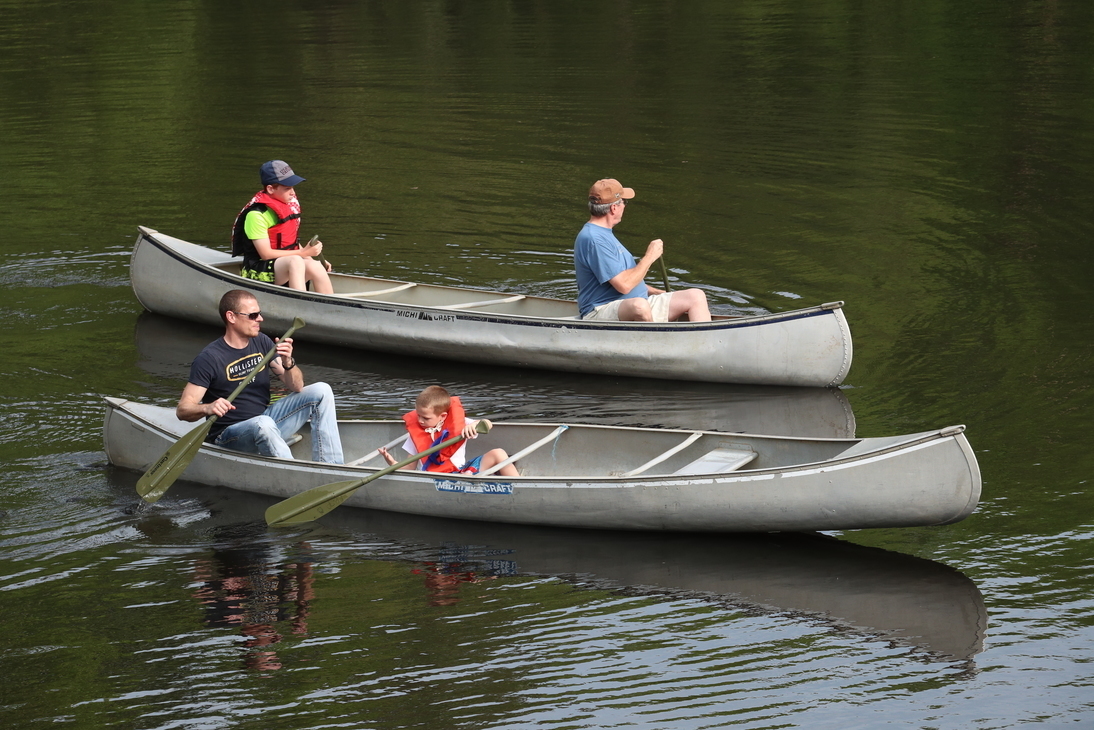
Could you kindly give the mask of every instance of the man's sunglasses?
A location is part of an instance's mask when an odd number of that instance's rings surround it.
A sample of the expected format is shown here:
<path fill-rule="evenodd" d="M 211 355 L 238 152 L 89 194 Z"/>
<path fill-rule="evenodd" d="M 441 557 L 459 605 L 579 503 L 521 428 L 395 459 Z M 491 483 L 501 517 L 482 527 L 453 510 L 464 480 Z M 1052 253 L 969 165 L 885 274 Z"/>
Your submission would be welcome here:
<path fill-rule="evenodd" d="M 262 315 L 262 311 L 257 311 L 249 313 L 235 311 L 234 313 L 239 316 L 246 317 L 253 321 L 258 319 Z"/>

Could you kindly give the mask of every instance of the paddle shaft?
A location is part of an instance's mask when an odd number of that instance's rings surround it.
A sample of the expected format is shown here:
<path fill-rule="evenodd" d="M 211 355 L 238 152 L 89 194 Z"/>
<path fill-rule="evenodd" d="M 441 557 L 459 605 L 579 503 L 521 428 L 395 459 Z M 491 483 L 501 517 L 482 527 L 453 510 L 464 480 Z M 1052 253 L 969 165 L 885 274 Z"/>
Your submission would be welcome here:
<path fill-rule="evenodd" d="M 211 414 L 204 423 L 186 434 L 167 450 L 164 454 L 139 480 L 136 488 L 139 495 L 148 502 L 158 501 L 193 459 L 199 450 L 217 417 Z M 250 372 L 247 376 L 225 400 L 232 402 L 269 362 L 276 354 L 276 344 Z M 282 340 L 289 338 L 298 329 L 304 326 L 304 320 L 298 317 L 294 319 L 292 327 L 282 336 Z"/>
<path fill-rule="evenodd" d="M 671 290 L 669 286 L 668 279 L 667 270 L 665 262 L 663 256 L 659 258 L 662 273 L 664 288 L 665 292 L 670 292 Z"/>
<path fill-rule="evenodd" d="M 297 524 L 312 521 L 322 516 L 347 499 L 350 493 L 372 481 L 425 458 L 440 450 L 466 439 L 462 434 L 446 440 L 421 452 L 389 466 L 361 479 L 347 482 L 342 486 L 335 486 L 341 483 L 328 484 L 308 490 L 276 504 L 267 509 L 266 515 L 267 524 L 272 526 Z M 483 419 L 476 424 L 476 432 L 487 433 L 490 428 Z M 323 508 L 331 502 L 335 503 L 328 508 Z"/>

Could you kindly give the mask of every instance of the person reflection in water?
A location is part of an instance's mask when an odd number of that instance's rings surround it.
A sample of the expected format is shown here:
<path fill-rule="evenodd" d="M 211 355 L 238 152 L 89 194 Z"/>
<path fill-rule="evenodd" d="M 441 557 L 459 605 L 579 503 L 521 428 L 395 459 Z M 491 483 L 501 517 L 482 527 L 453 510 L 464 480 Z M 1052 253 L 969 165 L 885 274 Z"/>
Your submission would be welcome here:
<path fill-rule="evenodd" d="M 459 590 L 460 584 L 467 583 L 473 584 L 496 579 L 496 575 L 481 575 L 472 570 L 466 570 L 462 563 L 441 563 L 427 562 L 422 564 L 422 568 L 413 569 L 411 573 L 426 576 L 424 581 L 428 596 L 428 605 L 433 606 L 449 606 L 456 605 L 459 601 Z"/>
<path fill-rule="evenodd" d="M 267 553 L 263 548 L 237 547 L 214 551 L 213 557 L 195 562 L 194 577 L 200 584 L 193 594 L 205 608 L 205 624 L 214 627 L 238 629 L 243 637 L 243 667 L 259 671 L 274 671 L 283 667 L 274 647 L 284 639 L 277 625 L 288 620 L 290 634 L 307 636 L 310 604 L 314 596 L 312 563 L 303 561 L 276 566 L 267 562 Z M 306 550 L 310 547 L 304 542 L 300 547 Z"/>

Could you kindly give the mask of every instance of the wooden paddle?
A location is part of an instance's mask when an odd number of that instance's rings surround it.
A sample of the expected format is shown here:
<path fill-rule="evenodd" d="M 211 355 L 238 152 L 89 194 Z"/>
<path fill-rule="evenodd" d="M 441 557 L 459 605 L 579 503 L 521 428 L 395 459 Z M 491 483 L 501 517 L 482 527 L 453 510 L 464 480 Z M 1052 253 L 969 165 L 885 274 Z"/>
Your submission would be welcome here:
<path fill-rule="evenodd" d="M 461 434 L 395 464 L 389 466 L 361 479 L 331 483 L 308 490 L 273 505 L 266 510 L 265 518 L 269 526 L 289 526 L 314 521 L 328 513 L 348 499 L 354 491 L 372 481 L 400 469 L 464 439 Z M 476 431 L 481 434 L 487 433 L 491 426 L 484 418 L 476 423 Z"/>
<path fill-rule="evenodd" d="M 164 453 L 160 458 L 139 480 L 136 487 L 137 492 L 146 502 L 153 503 L 159 500 L 187 467 L 199 451 L 217 416 L 212 415 L 200 426 L 192 430 L 181 438 Z M 271 349 L 227 398 L 229 402 L 233 401 L 276 354 L 276 347 Z M 305 322 L 298 317 L 294 319 L 292 327 L 283 335 L 282 340 L 289 338 L 296 330 L 305 326 Z"/>

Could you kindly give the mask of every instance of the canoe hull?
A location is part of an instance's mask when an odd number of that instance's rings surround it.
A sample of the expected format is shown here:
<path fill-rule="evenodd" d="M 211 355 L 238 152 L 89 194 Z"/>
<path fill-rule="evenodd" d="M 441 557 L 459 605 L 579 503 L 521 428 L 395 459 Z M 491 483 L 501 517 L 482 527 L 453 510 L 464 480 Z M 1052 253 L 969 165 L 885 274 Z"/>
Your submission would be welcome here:
<path fill-rule="evenodd" d="M 589 322 L 577 320 L 573 302 L 527 297 L 513 307 L 532 314 L 510 314 L 495 306 L 490 312 L 303 292 L 246 279 L 220 267 L 237 260 L 223 253 L 142 228 L 131 259 L 131 283 L 139 302 L 153 313 L 218 325 L 217 305 L 224 292 L 238 288 L 252 291 L 259 299 L 270 331 L 287 328 L 295 316 L 308 323 L 295 337 L 333 345 L 474 363 L 653 378 L 764 385 L 829 386 L 841 384 L 851 365 L 853 345 L 840 302 L 777 314 L 716 320 L 709 323 L 665 323 Z M 463 299 L 499 294 L 442 287 L 428 289 Z M 348 284 L 379 281 L 360 277 L 340 277 Z M 535 316 L 536 312 L 551 312 L 553 316 Z"/>
<path fill-rule="evenodd" d="M 936 525 L 959 521 L 975 510 L 980 494 L 980 473 L 970 446 L 959 427 L 894 439 L 794 439 L 736 434 L 715 435 L 750 444 L 763 456 L 788 449 L 810 450 L 837 447 L 848 456 L 785 468 L 687 476 L 669 474 L 637 477 L 523 476 L 518 478 L 435 476 L 404 470 L 381 478 L 354 493 L 347 505 L 402 513 L 519 524 L 627 530 L 719 532 L 805 531 Z M 308 461 L 278 460 L 206 446 L 182 476 L 186 480 L 284 498 L 323 484 L 370 475 L 375 468 L 320 464 Z M 103 439 L 110 462 L 119 467 L 143 472 L 189 425 L 176 420 L 171 410 L 108 397 Z M 349 460 L 365 450 L 355 442 L 366 441 L 369 449 L 398 433 L 401 422 L 344 422 L 343 443 Z M 606 438 L 653 444 L 687 435 L 687 431 L 573 426 L 588 431 L 570 436 L 578 442 Z M 541 424 L 499 424 L 489 442 L 514 452 L 527 431 L 549 428 Z M 642 449 L 631 464 L 639 463 L 651 452 Z M 359 429 L 367 438 L 346 437 Z"/>

